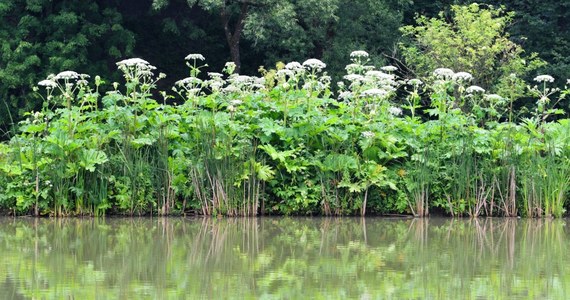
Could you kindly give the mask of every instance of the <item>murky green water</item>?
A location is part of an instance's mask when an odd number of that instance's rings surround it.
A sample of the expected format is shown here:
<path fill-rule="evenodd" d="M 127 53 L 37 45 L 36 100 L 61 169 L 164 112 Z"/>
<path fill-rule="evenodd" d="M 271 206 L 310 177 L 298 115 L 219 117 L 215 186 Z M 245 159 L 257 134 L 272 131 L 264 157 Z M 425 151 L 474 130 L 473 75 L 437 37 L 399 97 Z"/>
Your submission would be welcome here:
<path fill-rule="evenodd" d="M 266 218 L 262 219 L 150 219 L 65 220 L 0 219 L 0 299 L 247 299 L 251 298 L 316 299 L 564 299 L 570 294 L 570 239 L 565 220 L 532 220 L 498 219 L 463 220 L 437 219 L 422 220 L 353 219 L 330 219 Z"/>

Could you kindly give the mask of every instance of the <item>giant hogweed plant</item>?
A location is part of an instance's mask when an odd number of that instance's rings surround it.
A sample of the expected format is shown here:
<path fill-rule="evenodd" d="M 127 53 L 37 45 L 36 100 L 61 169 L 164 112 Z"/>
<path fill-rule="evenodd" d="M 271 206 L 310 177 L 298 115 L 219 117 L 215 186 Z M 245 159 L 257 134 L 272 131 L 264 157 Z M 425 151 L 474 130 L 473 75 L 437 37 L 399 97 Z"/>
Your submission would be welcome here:
<path fill-rule="evenodd" d="M 0 147 L 2 189 L 0 205 L 16 214 L 31 213 L 38 215 L 99 215 L 108 212 L 126 214 L 157 214 L 196 213 L 206 215 L 249 216 L 264 214 L 316 214 L 337 215 L 377 213 L 409 213 L 419 217 L 428 216 L 432 210 L 442 210 L 453 216 L 561 216 L 565 211 L 570 169 L 568 131 L 570 127 L 566 118 L 553 121 L 552 116 L 560 113 L 555 106 L 569 92 L 548 89 L 551 77 L 543 75 L 536 78 L 537 86 L 528 88 L 538 99 L 536 111 L 525 119 L 518 118 L 508 94 L 502 97 L 470 84 L 474 79 L 469 73 L 437 68 L 431 78 L 404 80 L 398 77 L 396 67 L 386 66 L 378 69 L 370 64 L 367 52 L 354 50 L 337 94 L 333 94 L 325 63 L 315 59 L 278 65 L 275 70 L 263 70 L 262 77 L 234 74 L 235 66 L 229 62 L 221 73 L 205 72 L 204 56 L 192 53 L 186 57 L 190 75 L 176 83 L 172 93 L 156 90 L 156 82 L 165 75 L 154 75 L 155 68 L 143 59 L 126 59 L 117 64 L 124 77 L 124 84 L 115 83 L 103 96 L 99 91 L 105 84 L 98 76 L 90 84 L 88 76 L 69 71 L 54 75 L 39 83 L 47 93 L 42 111 L 32 112 L 20 125 L 20 132 Z"/>

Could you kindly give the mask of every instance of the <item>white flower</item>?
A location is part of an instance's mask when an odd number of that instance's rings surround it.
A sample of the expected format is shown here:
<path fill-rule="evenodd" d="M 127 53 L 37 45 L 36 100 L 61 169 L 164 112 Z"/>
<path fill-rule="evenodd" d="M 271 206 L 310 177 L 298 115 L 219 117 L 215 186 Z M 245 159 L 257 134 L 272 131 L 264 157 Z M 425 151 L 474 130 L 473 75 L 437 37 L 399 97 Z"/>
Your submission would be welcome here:
<path fill-rule="evenodd" d="M 366 72 L 366 76 L 384 80 L 394 80 L 395 76 L 392 74 L 387 74 L 381 71 L 371 70 L 373 71 L 370 71 Z"/>
<path fill-rule="evenodd" d="M 232 75 L 228 80 L 234 84 L 249 85 L 253 83 L 254 83 L 254 78 L 246 75 Z"/>
<path fill-rule="evenodd" d="M 64 71 L 59 73 L 53 77 L 53 80 L 58 80 L 62 79 L 67 80 L 72 79 L 76 79 L 80 78 L 80 74 L 76 72 L 72 71 Z"/>
<path fill-rule="evenodd" d="M 346 66 L 345 69 L 349 74 L 355 73 L 360 70 L 361 70 L 362 66 L 358 64 L 350 64 Z"/>
<path fill-rule="evenodd" d="M 321 61 L 317 59 L 312 58 L 307 60 L 301 65 L 307 69 L 319 71 L 325 68 L 326 68 L 326 64 Z"/>
<path fill-rule="evenodd" d="M 535 76 L 534 81 L 539 82 L 554 82 L 554 78 L 552 76 L 548 75 L 540 75 L 536 77 Z"/>
<path fill-rule="evenodd" d="M 52 80 L 46 79 L 47 80 L 43 80 L 38 83 L 39 86 L 43 86 L 47 88 L 45 89 L 49 89 L 57 87 L 57 83 Z"/>
<path fill-rule="evenodd" d="M 208 76 L 212 79 L 221 79 L 223 76 L 223 74 L 215 72 L 207 72 Z"/>
<path fill-rule="evenodd" d="M 374 88 L 363 91 L 361 94 L 361 96 L 366 97 L 383 97 L 387 95 L 388 93 L 387 91 L 380 89 Z"/>
<path fill-rule="evenodd" d="M 242 100 L 236 99 L 235 100 L 231 100 L 230 103 L 230 105 L 234 106 L 238 106 L 242 104 L 243 102 Z"/>
<path fill-rule="evenodd" d="M 175 84 L 179 86 L 198 85 L 202 83 L 202 80 L 198 78 L 194 77 L 187 77 L 176 82 Z"/>
<path fill-rule="evenodd" d="M 285 69 L 296 71 L 298 71 L 303 69 L 303 67 L 299 62 L 293 61 L 294 62 L 290 62 L 285 65 Z"/>
<path fill-rule="evenodd" d="M 398 68 L 394 66 L 389 65 L 387 66 L 380 67 L 382 68 L 380 69 L 386 72 L 393 72 L 397 70 L 398 70 Z"/>
<path fill-rule="evenodd" d="M 402 109 L 397 107 L 392 106 L 388 108 L 388 112 L 393 115 L 396 116 L 398 116 L 402 114 Z"/>
<path fill-rule="evenodd" d="M 472 80 L 473 78 L 473 77 L 470 73 L 466 72 L 458 72 L 454 74 L 453 73 L 452 77 L 454 81 L 463 82 L 467 82 Z"/>
<path fill-rule="evenodd" d="M 185 58 L 185 60 L 199 60 L 204 61 L 205 59 L 205 57 L 201 54 L 188 54 Z"/>
<path fill-rule="evenodd" d="M 439 68 L 433 71 L 433 75 L 441 79 L 450 79 L 452 78 L 454 74 L 453 70 L 446 68 Z"/>
<path fill-rule="evenodd" d="M 496 94 L 488 94 L 490 95 L 486 95 L 485 98 L 489 101 L 496 102 L 504 100 L 502 99 L 504 98 Z"/>
<path fill-rule="evenodd" d="M 365 131 L 361 133 L 362 137 L 366 138 L 367 139 L 373 138 L 375 135 L 375 133 L 371 131 Z"/>
<path fill-rule="evenodd" d="M 357 81 L 361 81 L 365 78 L 361 75 L 355 74 L 349 74 L 342 77 L 344 78 L 344 79 L 352 82 Z"/>
<path fill-rule="evenodd" d="M 240 91 L 241 90 L 237 87 L 233 85 L 230 85 L 222 89 L 223 92 L 228 93 L 236 93 Z"/>
<path fill-rule="evenodd" d="M 567 79 L 567 83 L 565 84 L 570 85 L 570 79 Z"/>
<path fill-rule="evenodd" d="M 117 62 L 116 65 L 120 67 L 122 66 L 129 67 L 135 67 L 139 69 L 148 70 L 153 70 L 157 68 L 151 65 L 146 60 L 138 58 L 129 58 L 131 59 L 127 59 Z"/>
<path fill-rule="evenodd" d="M 287 77 L 292 77 L 296 74 L 295 73 L 293 70 L 289 69 L 281 69 L 276 72 L 276 76 L 284 78 Z"/>
<path fill-rule="evenodd" d="M 351 52 L 350 57 L 353 58 L 368 58 L 369 56 L 369 55 L 366 51 L 360 50 L 355 51 Z"/>
<path fill-rule="evenodd" d="M 479 93 L 484 93 L 485 91 L 486 90 L 478 86 L 474 85 L 470 86 L 466 89 L 466 92 L 470 94 Z"/>
<path fill-rule="evenodd" d="M 342 93 L 341 91 L 338 97 L 340 99 L 347 100 L 352 98 L 353 97 L 353 93 L 348 91 L 343 91 Z"/>
<path fill-rule="evenodd" d="M 415 79 L 410 79 L 408 82 L 408 84 L 413 85 L 411 86 L 417 87 L 423 84 L 423 83 L 420 79 L 414 78 Z"/>

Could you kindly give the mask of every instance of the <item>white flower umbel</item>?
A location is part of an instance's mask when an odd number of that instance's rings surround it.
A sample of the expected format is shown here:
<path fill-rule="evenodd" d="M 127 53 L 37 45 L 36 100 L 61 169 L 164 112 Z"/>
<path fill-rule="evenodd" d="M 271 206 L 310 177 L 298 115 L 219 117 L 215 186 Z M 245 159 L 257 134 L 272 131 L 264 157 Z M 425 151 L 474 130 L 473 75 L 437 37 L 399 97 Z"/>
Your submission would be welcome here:
<path fill-rule="evenodd" d="M 478 86 L 474 85 L 467 87 L 466 92 L 469 94 L 482 93 L 486 92 L 484 91 L 486 90 Z"/>
<path fill-rule="evenodd" d="M 408 84 L 414 86 L 414 87 L 418 87 L 422 85 L 424 83 L 419 79 L 416 78 L 408 80 Z"/>
<path fill-rule="evenodd" d="M 207 72 L 208 76 L 212 79 L 222 79 L 223 75 L 223 74 L 215 72 Z"/>
<path fill-rule="evenodd" d="M 53 77 L 53 80 L 71 80 L 78 79 L 80 78 L 80 74 L 76 72 L 72 71 L 64 71 L 59 73 Z"/>
<path fill-rule="evenodd" d="M 473 78 L 473 77 L 470 73 L 466 72 L 458 72 L 452 75 L 452 79 L 457 82 L 470 82 Z"/>
<path fill-rule="evenodd" d="M 501 95 L 494 94 L 490 94 L 485 96 L 486 100 L 487 100 L 491 102 L 498 102 L 503 100 L 503 97 L 499 96 Z"/>
<path fill-rule="evenodd" d="M 347 80 L 351 82 L 359 81 L 363 81 L 364 79 L 365 78 L 361 75 L 355 74 L 349 74 L 344 76 L 343 75 L 343 79 Z"/>
<path fill-rule="evenodd" d="M 350 57 L 353 58 L 368 58 L 369 56 L 369 55 L 366 51 L 360 50 L 355 51 L 351 52 Z"/>
<path fill-rule="evenodd" d="M 142 79 L 143 82 L 151 83 L 150 82 L 153 75 L 152 70 L 157 69 L 145 60 L 138 58 L 130 58 L 117 62 L 118 69 L 124 73 L 125 78 L 129 81 L 134 80 L 138 80 Z"/>
<path fill-rule="evenodd" d="M 153 70 L 157 68 L 151 65 L 150 64 L 150 63 L 143 59 L 137 58 L 129 58 L 131 59 L 127 59 L 117 62 L 116 64 L 119 68 L 124 67 L 125 67 L 129 68 L 134 67 L 141 70 Z"/>
<path fill-rule="evenodd" d="M 298 71 L 303 70 L 303 66 L 298 62 L 294 61 L 292 62 L 290 62 L 285 65 L 285 69 L 294 71 Z"/>
<path fill-rule="evenodd" d="M 204 61 L 205 59 L 205 58 L 202 54 L 198 54 L 194 53 L 192 54 L 188 54 L 185 58 L 185 60 L 197 60 Z"/>
<path fill-rule="evenodd" d="M 326 68 L 326 64 L 319 60 L 314 58 L 312 58 L 307 60 L 302 64 L 304 68 L 310 71 L 321 71 Z"/>
<path fill-rule="evenodd" d="M 534 81 L 539 82 L 550 82 L 550 83 L 554 82 L 554 78 L 552 76 L 548 75 L 539 75 L 534 78 Z"/>
<path fill-rule="evenodd" d="M 38 83 L 39 86 L 43 86 L 47 89 L 52 89 L 56 87 L 57 87 L 57 83 L 52 80 L 46 79 L 47 80 L 43 80 Z"/>
<path fill-rule="evenodd" d="M 202 82 L 202 80 L 198 78 L 194 77 L 187 77 L 176 82 L 175 84 L 178 86 L 185 87 L 190 87 L 188 86 L 194 87 L 201 84 Z"/>
<path fill-rule="evenodd" d="M 365 131 L 361 133 L 362 137 L 368 139 L 374 138 L 375 137 L 375 133 L 371 131 Z"/>
<path fill-rule="evenodd" d="M 455 74 L 454 71 L 448 68 L 439 68 L 435 70 L 434 69 L 433 74 L 434 76 L 440 79 L 449 80 L 447 79 L 452 79 L 454 74 Z"/>
<path fill-rule="evenodd" d="M 338 99 L 341 100 L 349 100 L 353 98 L 353 93 L 349 91 L 343 91 L 339 93 Z"/>
<path fill-rule="evenodd" d="M 388 112 L 393 115 L 396 116 L 398 116 L 402 114 L 402 109 L 397 107 L 392 106 L 388 108 Z"/>
<path fill-rule="evenodd" d="M 238 106 L 242 104 L 243 102 L 244 101 L 237 99 L 233 99 L 235 100 L 231 100 L 230 103 L 230 104 L 234 106 Z"/>
<path fill-rule="evenodd" d="M 394 66 L 388 65 L 389 66 L 385 66 L 381 67 L 381 70 L 387 72 L 393 72 L 397 70 L 398 70 L 398 68 Z"/>
<path fill-rule="evenodd" d="M 386 81 L 392 81 L 395 79 L 395 75 L 391 74 L 383 73 L 385 72 L 374 70 L 370 70 L 372 71 L 368 71 L 364 74 L 368 77 L 371 77 L 379 80 Z"/>
<path fill-rule="evenodd" d="M 381 97 L 385 97 L 388 93 L 387 91 L 382 89 L 381 89 L 374 88 L 363 91 L 361 94 L 362 97 L 376 97 L 380 98 Z"/>

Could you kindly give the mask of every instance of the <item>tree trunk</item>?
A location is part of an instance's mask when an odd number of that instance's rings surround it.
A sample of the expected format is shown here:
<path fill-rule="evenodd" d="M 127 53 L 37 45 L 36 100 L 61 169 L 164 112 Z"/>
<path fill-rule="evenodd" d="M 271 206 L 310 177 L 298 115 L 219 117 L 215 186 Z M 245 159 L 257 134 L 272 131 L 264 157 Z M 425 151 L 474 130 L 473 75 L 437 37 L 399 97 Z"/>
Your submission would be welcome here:
<path fill-rule="evenodd" d="M 230 19 L 228 9 L 227 7 L 223 7 L 220 12 L 220 15 L 226 38 L 227 43 L 229 47 L 231 59 L 236 65 L 235 73 L 239 73 L 241 69 L 240 44 L 241 36 L 244 26 L 246 16 L 247 17 L 249 6 L 249 2 L 242 2 L 240 9 L 240 13 L 236 22 L 234 26 L 233 33 L 230 28 L 229 23 Z"/>

